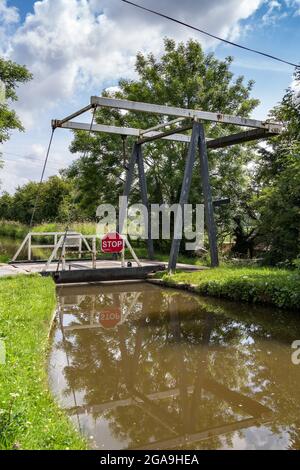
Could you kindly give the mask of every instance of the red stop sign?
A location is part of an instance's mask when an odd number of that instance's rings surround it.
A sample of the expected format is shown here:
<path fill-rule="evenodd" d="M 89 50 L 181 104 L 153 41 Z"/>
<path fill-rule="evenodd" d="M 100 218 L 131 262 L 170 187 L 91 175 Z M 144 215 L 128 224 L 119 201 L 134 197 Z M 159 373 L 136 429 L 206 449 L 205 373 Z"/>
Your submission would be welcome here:
<path fill-rule="evenodd" d="M 107 329 L 112 328 L 114 328 L 121 320 L 121 312 L 119 307 L 111 307 L 113 308 L 108 308 L 100 312 L 100 322 L 103 327 Z"/>
<path fill-rule="evenodd" d="M 112 233 L 109 233 L 105 235 L 102 239 L 101 244 L 101 248 L 102 252 L 107 253 L 119 253 L 123 250 L 124 246 L 124 240 L 120 234 L 116 232 Z"/>

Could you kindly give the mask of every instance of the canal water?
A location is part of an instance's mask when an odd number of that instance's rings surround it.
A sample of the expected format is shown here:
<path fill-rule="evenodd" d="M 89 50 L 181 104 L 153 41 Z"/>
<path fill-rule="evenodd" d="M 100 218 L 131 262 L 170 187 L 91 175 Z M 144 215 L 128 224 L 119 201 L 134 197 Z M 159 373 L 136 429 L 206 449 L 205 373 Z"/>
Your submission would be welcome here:
<path fill-rule="evenodd" d="M 79 429 L 88 438 L 91 448 L 104 449 L 300 449 L 300 365 L 293 364 L 291 343 L 300 337 L 300 318 L 294 313 L 211 299 L 172 289 L 165 289 L 146 283 L 127 283 L 127 284 L 57 287 L 58 307 L 56 324 L 53 330 L 49 369 L 50 386 L 58 401 Z"/>

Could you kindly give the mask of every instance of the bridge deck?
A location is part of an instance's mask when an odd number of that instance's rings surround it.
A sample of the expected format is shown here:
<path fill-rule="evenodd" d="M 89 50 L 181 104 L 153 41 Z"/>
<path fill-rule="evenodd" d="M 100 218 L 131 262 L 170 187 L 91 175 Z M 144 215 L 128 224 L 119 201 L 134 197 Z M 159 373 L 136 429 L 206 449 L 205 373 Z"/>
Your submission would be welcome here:
<path fill-rule="evenodd" d="M 23 262 L 13 263 L 9 265 L 0 265 L 0 276 L 23 274 L 40 273 L 44 275 L 52 275 L 57 283 L 66 283 L 89 282 L 117 280 L 144 279 L 150 273 L 167 269 L 166 265 L 160 261 L 141 260 L 141 268 L 132 260 L 132 267 L 128 267 L 122 268 L 120 261 L 106 260 L 97 260 L 95 269 L 93 269 L 91 261 L 87 260 L 68 260 L 66 263 L 66 269 L 62 271 L 61 266 L 57 273 L 57 262 L 51 263 L 46 273 L 43 270 L 45 266 L 45 262 Z M 205 267 L 179 263 L 176 269 L 182 269 L 186 271 L 191 271 L 205 269 Z"/>

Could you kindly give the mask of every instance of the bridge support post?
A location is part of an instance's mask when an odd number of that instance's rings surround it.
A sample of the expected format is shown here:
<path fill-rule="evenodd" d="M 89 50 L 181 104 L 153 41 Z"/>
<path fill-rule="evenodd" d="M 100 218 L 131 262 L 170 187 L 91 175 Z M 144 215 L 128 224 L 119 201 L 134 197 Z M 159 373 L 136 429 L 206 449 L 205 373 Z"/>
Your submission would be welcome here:
<path fill-rule="evenodd" d="M 141 197 L 143 205 L 147 208 L 147 240 L 148 258 L 153 261 L 154 258 L 154 252 L 153 241 L 151 237 L 151 209 L 148 201 L 147 184 L 145 175 L 142 148 L 142 144 L 138 144 L 138 158 L 137 158 L 139 178 L 140 185 Z"/>
<path fill-rule="evenodd" d="M 180 236 L 182 236 L 182 227 L 178 226 L 182 224 L 182 220 L 184 208 L 184 205 L 188 202 L 188 198 L 190 190 L 193 168 L 195 160 L 196 151 L 199 140 L 200 135 L 199 130 L 199 124 L 195 122 L 193 125 L 192 132 L 191 140 L 189 146 L 188 153 L 185 165 L 185 169 L 184 174 L 179 203 L 181 210 L 181 214 L 176 213 L 174 224 L 174 237 L 172 241 L 171 249 L 168 267 L 169 272 L 175 271 L 176 267 L 177 261 L 181 240 L 181 238 L 178 238 L 180 231 Z"/>
<path fill-rule="evenodd" d="M 124 197 L 121 205 L 119 215 L 119 219 L 117 231 L 122 234 L 123 229 L 127 214 L 127 202 L 129 195 L 133 180 L 134 174 L 135 165 L 137 161 L 138 155 L 138 144 L 134 144 L 132 152 L 126 174 L 126 178 L 124 187 L 123 196 Z M 125 197 L 127 200 L 124 200 Z"/>
<path fill-rule="evenodd" d="M 147 240 L 148 258 L 152 260 L 154 259 L 154 253 L 153 242 L 151 236 L 151 216 L 149 204 L 148 199 L 147 188 L 147 184 L 145 175 L 143 158 L 142 149 L 142 144 L 135 143 L 132 152 L 127 171 L 125 184 L 124 189 L 123 196 L 127 198 L 126 200 L 123 200 L 120 208 L 119 219 L 119 224 L 118 231 L 122 233 L 126 217 L 126 203 L 128 199 L 133 181 L 134 175 L 135 165 L 138 164 L 138 169 L 140 188 L 141 197 L 143 205 L 147 208 L 148 214 L 148 227 Z"/>
<path fill-rule="evenodd" d="M 211 191 L 211 188 L 209 180 L 209 169 L 208 162 L 207 149 L 205 137 L 204 125 L 199 123 L 198 125 L 199 129 L 199 145 L 200 163 L 202 184 L 204 197 L 205 213 L 209 242 L 211 261 L 211 266 L 215 267 L 219 266 L 218 250 L 217 243 L 217 234 L 215 221 L 214 216 L 214 210 Z"/>
<path fill-rule="evenodd" d="M 184 206 L 188 201 L 195 157 L 197 146 L 199 150 L 201 173 L 201 177 L 204 197 L 205 213 L 208 233 L 211 259 L 211 266 L 215 267 L 219 265 L 217 241 L 217 236 L 211 190 L 209 179 L 209 172 L 207 150 L 204 128 L 203 124 L 196 122 L 193 125 L 192 134 L 187 156 L 179 204 L 180 205 L 182 214 L 180 214 L 175 217 L 174 231 L 174 237 L 172 243 L 168 268 L 169 272 L 175 271 L 176 267 L 181 239 L 177 237 L 180 230 L 179 223 L 180 225 L 183 216 Z"/>

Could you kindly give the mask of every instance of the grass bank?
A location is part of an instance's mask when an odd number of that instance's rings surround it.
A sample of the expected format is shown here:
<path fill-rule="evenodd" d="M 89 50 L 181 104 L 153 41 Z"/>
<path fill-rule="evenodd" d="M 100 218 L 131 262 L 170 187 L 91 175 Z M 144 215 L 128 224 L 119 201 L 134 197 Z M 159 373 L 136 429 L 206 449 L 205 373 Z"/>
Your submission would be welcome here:
<path fill-rule="evenodd" d="M 49 326 L 55 306 L 55 287 L 53 281 L 49 278 L 42 278 L 38 276 L 19 276 L 12 278 L 0 278 L 0 337 L 6 348 L 6 362 L 0 366 L 0 450 L 19 448 L 24 449 L 85 449 L 85 442 L 75 430 L 62 410 L 56 405 L 47 387 L 46 363 L 47 359 Z"/>
<path fill-rule="evenodd" d="M 193 286 L 193 290 L 204 295 L 228 299 L 238 301 L 270 305 L 282 308 L 300 310 L 300 272 L 273 268 L 255 268 L 221 267 L 210 270 L 201 271 L 190 273 L 182 272 L 178 272 L 172 275 L 166 274 L 157 274 L 161 279 L 171 285 L 178 284 L 185 284 Z"/>
<path fill-rule="evenodd" d="M 1 220 L 0 223 L 0 235 L 5 237 L 9 237 L 19 239 L 23 239 L 28 233 L 30 229 L 29 226 L 22 224 L 18 222 Z M 31 232 L 64 232 L 66 228 L 66 225 L 62 223 L 44 223 L 32 227 Z M 96 228 L 96 224 L 92 222 L 75 222 L 71 224 L 70 230 L 76 231 L 81 233 L 85 235 L 91 235 L 95 233 Z"/>

